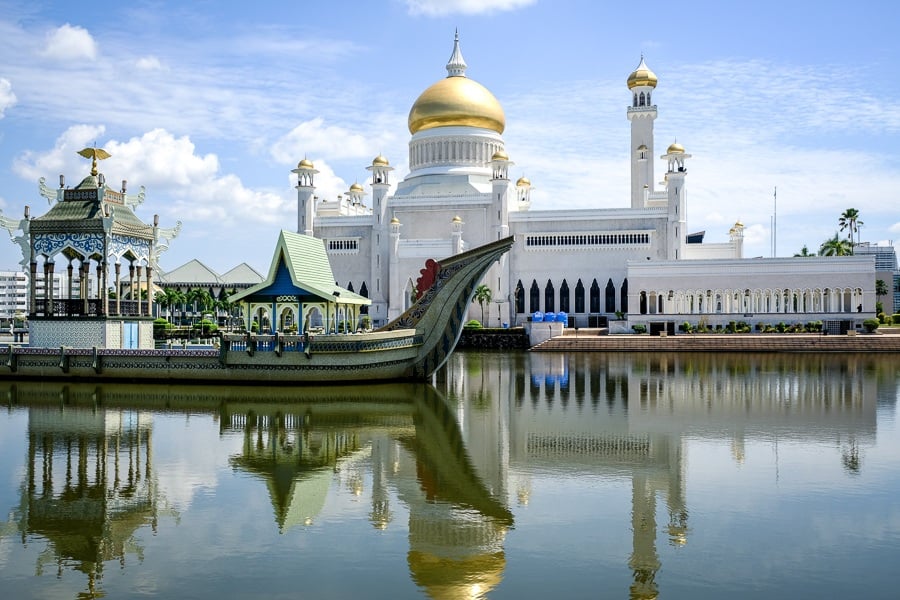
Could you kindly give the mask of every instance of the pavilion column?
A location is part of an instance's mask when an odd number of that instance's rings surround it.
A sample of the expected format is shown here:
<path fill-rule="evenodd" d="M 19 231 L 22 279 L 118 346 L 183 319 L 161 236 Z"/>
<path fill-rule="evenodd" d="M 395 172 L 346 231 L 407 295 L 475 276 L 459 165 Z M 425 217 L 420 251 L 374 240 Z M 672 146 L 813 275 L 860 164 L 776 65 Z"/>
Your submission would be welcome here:
<path fill-rule="evenodd" d="M 140 316 L 143 314 L 141 308 L 141 279 L 143 268 L 141 265 L 138 265 L 135 270 L 135 287 L 131 289 L 133 289 L 132 296 L 136 303 L 136 307 L 137 315 Z M 136 292 L 136 298 L 134 297 Z"/>
<path fill-rule="evenodd" d="M 71 307 L 71 301 L 73 293 L 73 267 L 72 262 L 73 261 L 69 260 L 67 268 L 67 300 Z"/>
<path fill-rule="evenodd" d="M 114 265 L 115 284 L 116 294 L 115 311 L 116 315 L 121 315 L 121 297 L 122 293 L 121 284 L 121 263 L 117 261 Z"/>
<path fill-rule="evenodd" d="M 98 310 L 103 310 L 104 302 L 104 297 L 107 293 L 103 287 L 103 265 L 101 260 L 97 260 L 96 275 L 97 294 L 96 298 L 98 302 Z"/>
<path fill-rule="evenodd" d="M 101 281 L 101 287 L 103 291 L 101 304 L 104 317 L 109 315 L 109 295 L 107 291 L 109 286 L 108 259 L 106 259 L 99 263 L 101 269 L 100 273 Z"/>
<path fill-rule="evenodd" d="M 129 271 L 128 282 L 130 293 L 130 298 L 133 303 L 134 297 L 135 283 L 134 285 L 135 267 L 133 261 L 129 266 Z"/>
<path fill-rule="evenodd" d="M 80 274 L 81 282 L 80 280 L 80 285 L 82 304 L 82 314 L 86 315 L 88 314 L 89 292 L 89 278 L 90 268 L 89 261 L 83 261 L 81 265 Z"/>
<path fill-rule="evenodd" d="M 54 311 L 53 302 L 53 279 L 55 263 L 48 258 L 44 266 L 45 290 L 45 295 L 47 315 L 52 315 Z"/>
<path fill-rule="evenodd" d="M 152 316 L 153 314 L 152 307 L 153 309 L 153 296 L 151 287 L 152 275 L 152 267 L 148 265 L 146 268 L 147 299 L 146 306 L 146 316 Z"/>
<path fill-rule="evenodd" d="M 36 312 L 36 292 L 37 288 L 36 284 L 37 276 L 37 260 L 31 260 L 30 265 L 29 292 L 29 314 L 33 316 Z"/>

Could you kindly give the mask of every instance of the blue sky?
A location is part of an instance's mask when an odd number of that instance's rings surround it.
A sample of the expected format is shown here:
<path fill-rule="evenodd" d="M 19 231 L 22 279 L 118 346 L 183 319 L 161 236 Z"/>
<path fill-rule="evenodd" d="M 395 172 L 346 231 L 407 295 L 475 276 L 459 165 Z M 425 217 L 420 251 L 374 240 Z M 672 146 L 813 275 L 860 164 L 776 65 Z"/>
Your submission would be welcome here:
<path fill-rule="evenodd" d="M 600 2 L 591 0 L 443 0 L 205 2 L 0 2 L 0 211 L 18 218 L 27 203 L 37 215 L 49 208 L 36 187 L 41 175 L 53 186 L 62 172 L 72 186 L 88 173 L 90 165 L 75 152 L 95 142 L 113 155 L 101 165 L 109 183 L 128 179 L 130 192 L 144 185 L 148 197 L 137 213 L 148 223 L 158 213 L 162 227 L 183 221 L 183 230 L 160 260 L 165 271 L 196 258 L 221 273 L 244 261 L 265 272 L 280 228 L 296 229 L 296 194 L 290 172 L 304 156 L 316 162 L 318 195 L 332 198 L 365 178 L 373 156 L 384 153 L 401 177 L 407 173 L 408 110 L 421 91 L 442 77 L 457 27 L 469 75 L 492 91 L 506 111 L 505 141 L 515 179 L 524 174 L 534 183 L 532 210 L 560 208 L 616 208 L 629 206 L 627 77 L 643 55 L 658 77 L 656 143 L 658 155 L 676 138 L 693 157 L 688 163 L 688 218 L 690 231 L 706 230 L 708 242 L 726 241 L 729 228 L 739 219 L 746 225 L 745 256 L 772 256 L 773 192 L 777 186 L 777 256 L 792 256 L 805 244 L 812 250 L 835 233 L 840 213 L 851 206 L 861 211 L 861 240 L 883 244 L 900 237 L 900 107 L 900 46 L 894 29 L 900 21 L 900 5 L 893 2 Z M 0 269 L 15 268 L 21 258 L 16 245 L 0 241 Z"/>

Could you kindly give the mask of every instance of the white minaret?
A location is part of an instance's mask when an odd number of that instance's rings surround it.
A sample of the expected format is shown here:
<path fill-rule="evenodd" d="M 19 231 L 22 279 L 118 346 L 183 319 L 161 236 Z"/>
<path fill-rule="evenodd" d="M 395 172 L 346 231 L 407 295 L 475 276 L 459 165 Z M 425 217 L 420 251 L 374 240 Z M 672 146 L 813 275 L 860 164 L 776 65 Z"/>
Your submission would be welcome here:
<path fill-rule="evenodd" d="M 387 316 L 387 294 L 389 271 L 389 251 L 390 246 L 389 227 L 387 216 L 387 196 L 390 186 L 390 172 L 394 170 L 390 165 L 388 159 L 380 154 L 373 159 L 372 166 L 366 168 L 372 173 L 371 185 L 372 189 L 372 209 L 375 222 L 372 233 L 371 282 L 369 293 L 372 300 L 370 315 L 374 323 L 381 323 Z"/>
<path fill-rule="evenodd" d="M 314 182 L 314 175 L 319 173 L 314 167 L 312 162 L 304 158 L 292 172 L 297 174 L 298 180 L 296 188 L 298 191 L 298 223 L 297 232 L 303 234 L 311 236 L 313 235 L 315 205 L 314 194 L 315 189 Z"/>
<path fill-rule="evenodd" d="M 667 250 L 666 260 L 679 260 L 683 258 L 683 252 L 686 241 L 686 206 L 685 177 L 687 173 L 684 161 L 692 156 L 686 153 L 682 145 L 675 142 L 668 147 L 666 154 L 660 157 L 667 161 L 668 166 L 665 180 L 668 203 Z"/>
<path fill-rule="evenodd" d="M 631 123 L 631 144 L 630 148 L 631 176 L 631 208 L 643 208 L 645 203 L 645 190 L 652 191 L 654 182 L 653 158 L 654 154 L 653 125 L 657 115 L 657 108 L 652 102 L 651 95 L 657 84 L 657 77 L 646 65 L 642 56 L 639 66 L 628 77 L 627 84 L 632 96 L 632 103 L 627 110 L 627 117 Z"/>
<path fill-rule="evenodd" d="M 404 304 L 402 296 L 403 294 L 400 281 L 399 260 L 399 248 L 401 223 L 397 217 L 393 217 L 389 223 L 390 233 L 389 269 L 388 312 L 388 321 L 395 319 L 403 312 Z"/>
<path fill-rule="evenodd" d="M 514 164 L 504 150 L 499 150 L 493 154 L 491 159 L 492 177 L 493 206 L 496 210 L 496 216 L 492 215 L 495 225 L 496 239 L 502 239 L 509 236 L 509 207 L 510 185 L 508 174 L 509 167 Z M 497 304 L 498 316 L 501 322 L 510 322 L 509 300 L 511 292 L 510 287 L 509 262 L 505 254 L 487 273 L 484 281 L 493 290 L 494 300 Z"/>

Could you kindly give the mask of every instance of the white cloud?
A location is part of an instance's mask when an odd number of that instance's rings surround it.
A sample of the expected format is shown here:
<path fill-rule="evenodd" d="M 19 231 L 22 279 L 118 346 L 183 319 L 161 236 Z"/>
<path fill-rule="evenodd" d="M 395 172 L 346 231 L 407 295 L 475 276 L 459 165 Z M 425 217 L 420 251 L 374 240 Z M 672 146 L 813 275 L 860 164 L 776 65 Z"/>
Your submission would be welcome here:
<path fill-rule="evenodd" d="M 18 101 L 15 95 L 12 91 L 12 86 L 9 80 L 0 77 L 0 120 L 4 117 L 5 110 L 13 106 Z"/>
<path fill-rule="evenodd" d="M 302 123 L 276 141 L 272 146 L 271 155 L 279 162 L 285 164 L 296 163 L 299 159 L 312 154 L 319 154 L 327 156 L 333 159 L 366 157 L 370 154 L 374 155 L 372 148 L 372 142 L 362 135 L 354 133 L 344 128 L 332 125 L 325 125 L 324 119 L 319 117 Z"/>
<path fill-rule="evenodd" d="M 135 65 L 138 69 L 148 71 L 161 71 L 166 69 L 157 56 L 149 55 L 140 58 L 136 61 Z"/>
<path fill-rule="evenodd" d="M 85 160 L 77 156 L 77 152 L 87 146 L 91 146 L 106 131 L 103 126 L 81 124 L 70 127 L 58 137 L 52 150 L 41 153 L 33 151 L 25 151 L 13 161 L 13 171 L 24 179 L 35 181 L 41 177 L 51 177 L 56 174 L 71 172 L 83 173 L 86 177 L 90 169 L 85 169 Z M 69 182 L 73 185 L 78 182 Z"/>
<path fill-rule="evenodd" d="M 47 43 L 41 55 L 49 58 L 66 61 L 75 61 L 83 59 L 94 60 L 97 55 L 97 45 L 90 33 L 84 28 L 67 23 L 47 34 Z"/>
<path fill-rule="evenodd" d="M 410 14 L 432 17 L 438 17 L 456 14 L 470 15 L 487 14 L 514 10 L 534 4 L 537 0 L 406 0 Z"/>

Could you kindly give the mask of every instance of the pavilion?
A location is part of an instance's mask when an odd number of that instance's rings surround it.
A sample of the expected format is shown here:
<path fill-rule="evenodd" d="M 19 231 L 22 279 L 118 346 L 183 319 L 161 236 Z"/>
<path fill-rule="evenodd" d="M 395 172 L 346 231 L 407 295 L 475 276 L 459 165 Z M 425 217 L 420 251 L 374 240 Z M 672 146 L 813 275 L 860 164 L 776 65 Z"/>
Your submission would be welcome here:
<path fill-rule="evenodd" d="M 241 306 L 241 314 L 252 331 L 254 321 L 260 333 L 273 333 L 300 330 L 299 323 L 303 323 L 302 332 L 319 327 L 323 333 L 349 332 L 357 328 L 361 315 L 365 314 L 371 302 L 368 298 L 336 285 L 332 270 L 323 241 L 314 237 L 281 230 L 267 277 L 261 283 L 231 296 L 230 301 Z"/>

